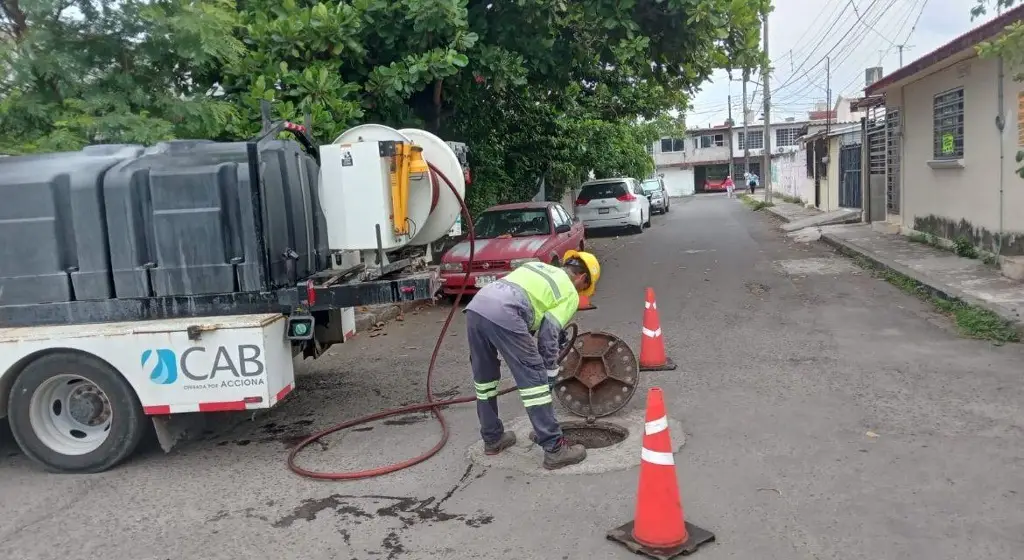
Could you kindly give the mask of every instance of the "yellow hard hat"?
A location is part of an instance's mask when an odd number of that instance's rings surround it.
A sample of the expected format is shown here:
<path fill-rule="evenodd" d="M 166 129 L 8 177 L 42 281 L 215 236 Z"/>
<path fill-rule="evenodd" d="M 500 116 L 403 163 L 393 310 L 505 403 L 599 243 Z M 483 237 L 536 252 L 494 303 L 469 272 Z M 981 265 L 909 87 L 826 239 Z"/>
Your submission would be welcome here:
<path fill-rule="evenodd" d="M 600 277 L 601 271 L 600 265 L 597 259 L 592 253 L 573 250 L 568 250 L 563 257 L 563 262 L 567 262 L 574 258 L 580 260 L 586 268 L 590 279 L 589 285 L 579 293 L 585 296 L 589 297 L 593 295 L 596 289 L 596 285 Z"/>

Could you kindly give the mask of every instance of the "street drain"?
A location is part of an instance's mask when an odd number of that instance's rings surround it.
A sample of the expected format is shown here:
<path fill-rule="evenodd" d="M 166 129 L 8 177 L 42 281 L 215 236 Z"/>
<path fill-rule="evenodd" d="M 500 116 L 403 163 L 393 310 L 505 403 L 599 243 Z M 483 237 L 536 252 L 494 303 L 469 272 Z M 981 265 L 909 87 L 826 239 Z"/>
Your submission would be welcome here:
<path fill-rule="evenodd" d="M 617 425 L 605 422 L 595 422 L 591 423 L 581 422 L 562 422 L 560 424 L 565 438 L 572 444 L 580 444 L 588 449 L 592 449 L 608 447 L 621 442 L 627 438 L 629 434 L 628 430 Z"/>

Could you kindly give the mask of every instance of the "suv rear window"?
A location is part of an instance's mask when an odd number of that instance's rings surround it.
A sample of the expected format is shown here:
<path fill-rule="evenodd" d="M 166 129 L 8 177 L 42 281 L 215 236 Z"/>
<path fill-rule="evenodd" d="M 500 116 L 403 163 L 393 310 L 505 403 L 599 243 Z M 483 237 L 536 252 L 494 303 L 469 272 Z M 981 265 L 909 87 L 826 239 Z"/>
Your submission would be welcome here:
<path fill-rule="evenodd" d="M 614 198 L 627 194 L 627 185 L 623 182 L 607 183 L 586 184 L 582 186 L 580 194 L 578 198 L 582 200 L 588 200 Z"/>

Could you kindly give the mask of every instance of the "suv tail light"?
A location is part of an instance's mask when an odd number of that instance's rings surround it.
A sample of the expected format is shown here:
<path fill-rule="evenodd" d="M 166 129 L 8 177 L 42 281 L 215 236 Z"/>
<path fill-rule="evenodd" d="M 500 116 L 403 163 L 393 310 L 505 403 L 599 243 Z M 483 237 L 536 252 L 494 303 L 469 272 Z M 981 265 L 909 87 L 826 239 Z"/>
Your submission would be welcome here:
<path fill-rule="evenodd" d="M 579 199 L 576 199 L 575 204 L 578 206 L 586 205 L 589 201 L 589 200 L 581 198 L 577 198 Z"/>
<path fill-rule="evenodd" d="M 620 196 L 616 198 L 617 200 L 627 202 L 631 202 L 637 200 L 637 198 L 634 194 L 627 192 L 627 193 Z"/>

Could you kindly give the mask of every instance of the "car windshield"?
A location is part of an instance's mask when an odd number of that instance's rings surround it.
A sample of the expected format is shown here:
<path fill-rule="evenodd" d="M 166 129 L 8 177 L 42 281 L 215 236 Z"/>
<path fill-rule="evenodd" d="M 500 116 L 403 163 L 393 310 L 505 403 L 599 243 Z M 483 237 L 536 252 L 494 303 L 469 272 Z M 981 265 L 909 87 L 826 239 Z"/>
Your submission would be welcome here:
<path fill-rule="evenodd" d="M 518 209 L 514 210 L 498 210 L 485 212 L 479 216 L 474 225 L 476 239 L 486 239 L 502 237 L 517 237 L 537 235 L 548 235 L 550 231 L 550 224 L 547 209 Z"/>
<path fill-rule="evenodd" d="M 642 187 L 645 193 L 649 193 L 658 191 L 661 189 L 660 185 L 658 181 L 646 181 L 642 183 Z"/>
<path fill-rule="evenodd" d="M 626 184 L 623 182 L 610 182 L 608 183 L 602 183 L 586 184 L 582 186 L 578 199 L 583 200 L 588 200 L 614 198 L 627 194 Z"/>

